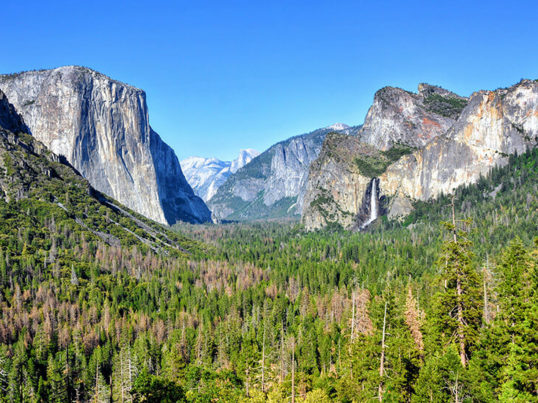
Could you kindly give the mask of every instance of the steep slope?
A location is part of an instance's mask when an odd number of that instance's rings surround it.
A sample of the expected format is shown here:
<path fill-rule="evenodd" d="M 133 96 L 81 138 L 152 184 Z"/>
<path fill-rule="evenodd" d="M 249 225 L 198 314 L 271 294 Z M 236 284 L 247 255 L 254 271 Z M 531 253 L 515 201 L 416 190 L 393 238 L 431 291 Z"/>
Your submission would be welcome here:
<path fill-rule="evenodd" d="M 144 250 L 167 254 L 184 254 L 188 249 L 198 250 L 197 243 L 186 239 L 156 223 L 137 214 L 96 190 L 75 170 L 61 157 L 51 152 L 41 143 L 31 136 L 22 132 L 25 128 L 25 124 L 0 90 L 0 219 L 3 237 L 9 237 L 12 232 L 22 231 L 33 233 L 32 237 L 50 237 L 50 232 L 62 229 L 65 234 L 75 232 L 89 241 L 94 240 L 112 247 L 129 246 L 137 246 L 140 250 Z"/>
<path fill-rule="evenodd" d="M 193 189 L 196 195 L 200 197 L 206 202 L 214 196 L 218 189 L 232 173 L 234 173 L 249 162 L 255 157 L 259 155 L 258 151 L 251 149 L 240 150 L 239 156 L 234 161 L 223 161 L 215 158 L 189 157 L 181 161 L 180 165 L 187 181 Z"/>
<path fill-rule="evenodd" d="M 538 81 L 524 80 L 510 88 L 493 91 L 480 91 L 472 95 L 454 123 L 444 134 L 438 134 L 442 126 L 440 122 L 432 138 L 428 125 L 419 130 L 413 125 L 401 124 L 405 112 L 395 113 L 410 95 L 400 91 L 404 100 L 391 97 L 393 105 L 386 104 L 385 109 L 389 111 L 386 115 L 376 113 L 377 119 L 369 111 L 370 119 L 357 138 L 333 137 L 327 140 L 319 159 L 312 164 L 305 199 L 303 221 L 307 229 L 316 229 L 332 224 L 338 224 L 351 229 L 360 227 L 370 213 L 369 195 L 373 188 L 372 178 L 377 178 L 376 182 L 380 213 L 387 212 L 390 218 L 409 214 L 414 200 L 429 200 L 443 193 L 448 194 L 460 185 L 474 183 L 494 166 L 506 164 L 509 154 L 520 153 L 536 146 L 538 131 Z M 428 86 L 428 92 L 432 87 L 437 95 L 428 107 L 454 117 L 458 107 L 463 105 L 463 100 L 447 94 L 449 101 L 442 103 L 440 99 L 443 95 L 434 87 Z M 418 118 L 411 114 L 405 118 L 409 121 L 424 121 L 423 110 L 414 108 Z M 422 95 L 426 101 L 432 95 Z M 423 86 L 419 93 L 426 93 Z M 429 136 L 429 141 L 422 143 Z"/>
<path fill-rule="evenodd" d="M 32 135 L 55 153 L 64 156 L 98 190 L 110 196 L 143 215 L 161 223 L 172 224 L 180 220 L 196 223 L 210 221 L 210 213 L 202 200 L 196 197 L 184 177 L 175 154 L 150 127 L 144 91 L 111 79 L 99 73 L 83 67 L 67 66 L 51 70 L 35 71 L 0 76 L 0 88 L 22 116 Z"/>
<path fill-rule="evenodd" d="M 347 229 L 355 223 L 357 213 L 361 207 L 363 196 L 370 181 L 368 176 L 362 175 L 358 167 L 354 162 L 355 156 L 360 155 L 378 157 L 379 153 L 373 146 L 361 142 L 357 137 L 336 133 L 330 133 L 326 138 L 319 157 L 312 162 L 304 198 L 304 208 L 302 218 L 304 224 L 307 229 L 320 228 L 332 223 L 338 223 Z"/>
<path fill-rule="evenodd" d="M 13 106 L 8 100 L 4 93 L 0 90 L 0 128 L 5 130 L 10 131 L 15 133 L 24 132 L 28 130 L 21 116 L 17 112 Z"/>
<path fill-rule="evenodd" d="M 214 215 L 220 219 L 245 220 L 293 216 L 301 213 L 307 176 L 310 164 L 319 154 L 325 136 L 336 129 L 328 127 L 294 137 L 276 144 L 271 147 L 235 173 L 221 186 L 213 198 L 208 203 Z M 342 132 L 349 133 L 357 132 L 357 128 L 352 128 L 339 124 L 339 128 Z"/>

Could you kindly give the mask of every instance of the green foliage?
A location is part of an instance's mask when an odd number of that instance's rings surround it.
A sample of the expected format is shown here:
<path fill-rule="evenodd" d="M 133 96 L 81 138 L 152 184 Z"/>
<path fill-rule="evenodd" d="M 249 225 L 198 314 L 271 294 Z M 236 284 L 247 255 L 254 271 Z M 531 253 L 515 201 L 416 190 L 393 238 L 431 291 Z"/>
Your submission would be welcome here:
<path fill-rule="evenodd" d="M 394 144 L 391 148 L 385 151 L 382 151 L 382 153 L 390 162 L 390 163 L 394 162 L 398 160 L 403 156 L 411 153 L 415 150 L 413 147 L 407 146 L 403 144 Z"/>
<path fill-rule="evenodd" d="M 144 371 L 140 374 L 136 380 L 132 394 L 134 402 L 161 403 L 173 403 L 186 401 L 185 393 L 182 387 L 166 379 L 150 374 L 145 368 Z"/>
<path fill-rule="evenodd" d="M 468 102 L 466 99 L 456 98 L 458 97 L 443 96 L 439 94 L 432 94 L 424 99 L 424 103 L 430 111 L 446 117 L 457 118 Z"/>
<path fill-rule="evenodd" d="M 370 155 L 366 154 L 355 157 L 354 161 L 361 175 L 368 177 L 377 177 L 384 173 L 388 167 L 390 165 L 401 158 L 403 156 L 413 152 L 414 148 L 401 144 L 394 144 L 391 148 L 385 151 L 382 151 L 375 155 Z"/>
<path fill-rule="evenodd" d="M 517 237 L 502 254 L 496 269 L 498 279 L 497 292 L 499 312 L 483 334 L 481 342 L 482 349 L 476 358 L 476 365 L 482 373 L 487 374 L 488 385 L 504 401 L 531 401 L 536 398 L 536 392 L 538 388 L 538 338 L 537 334 L 538 314 L 538 300 L 536 290 L 536 275 L 538 271 L 536 248 L 532 255 Z M 485 389 L 484 382 L 479 382 L 480 388 Z"/>
<path fill-rule="evenodd" d="M 412 402 L 451 402 L 456 401 L 461 402 L 468 401 L 472 401 L 472 395 L 467 377 L 467 373 L 461 364 L 457 347 L 452 343 L 447 349 L 432 357 L 427 361 L 421 371 L 415 387 L 415 393 L 412 398 Z"/>
<path fill-rule="evenodd" d="M 12 176 L 14 173 L 14 169 L 12 163 L 12 159 L 9 153 L 5 153 L 3 157 L 4 161 L 4 165 L 6 170 L 6 175 L 8 176 Z"/>
<path fill-rule="evenodd" d="M 471 249 L 471 243 L 467 238 L 467 233 L 460 231 L 451 223 L 444 224 L 454 237 L 444 243 L 441 256 L 438 261 L 444 283 L 443 288 L 434 298 L 434 313 L 431 317 L 431 337 L 435 338 L 434 345 L 443 346 L 453 344 L 457 345 L 461 359 L 466 361 L 471 354 L 478 341 L 480 327 L 482 323 L 483 310 L 481 288 L 482 283 L 474 266 Z"/>
<path fill-rule="evenodd" d="M 390 164 L 390 160 L 389 160 L 381 155 L 376 156 L 364 155 L 355 158 L 354 161 L 361 175 L 371 178 L 380 176 L 386 169 Z"/>

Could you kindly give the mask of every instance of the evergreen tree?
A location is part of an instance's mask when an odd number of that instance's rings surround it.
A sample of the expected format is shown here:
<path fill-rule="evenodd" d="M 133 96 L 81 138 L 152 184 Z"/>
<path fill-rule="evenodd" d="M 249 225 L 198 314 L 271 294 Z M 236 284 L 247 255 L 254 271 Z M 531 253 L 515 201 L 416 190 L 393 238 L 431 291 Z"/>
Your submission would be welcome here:
<path fill-rule="evenodd" d="M 445 241 L 438 263 L 441 267 L 442 275 L 443 290 L 436 296 L 430 322 L 430 332 L 434 339 L 437 346 L 445 347 L 452 343 L 457 345 L 460 359 L 462 366 L 466 367 L 470 356 L 479 338 L 479 331 L 482 321 L 482 307 L 483 303 L 481 291 L 481 280 L 473 264 L 473 255 L 471 251 L 471 242 L 468 238 L 468 233 L 458 229 L 454 215 L 452 223 L 443 223 L 452 235 L 450 240 Z M 469 225 L 468 221 L 463 223 Z"/>
<path fill-rule="evenodd" d="M 424 366 L 421 370 L 415 386 L 415 391 L 411 400 L 413 402 L 459 402 L 470 401 L 472 394 L 467 377 L 465 368 L 462 366 L 460 354 L 455 344 L 451 344 L 448 348 L 441 352 L 437 355 L 429 357 L 426 361 Z"/>
<path fill-rule="evenodd" d="M 495 395 L 507 401 L 530 401 L 538 396 L 538 302 L 534 279 L 537 268 L 536 262 L 525 248 L 520 239 L 515 239 L 503 253 L 496 267 L 498 282 L 496 289 L 498 296 L 499 312 L 491 325 L 484 333 L 482 338 L 481 349 L 477 362 L 481 372 L 487 375 L 485 382 L 489 380 L 490 390 L 492 383 Z M 488 384 L 484 385 L 484 381 L 477 380 L 478 389 L 486 389 Z"/>
<path fill-rule="evenodd" d="M 48 400 L 51 402 L 63 402 L 68 401 L 68 392 L 66 378 L 66 357 L 60 351 L 56 356 L 50 355 L 48 360 L 47 369 L 47 377 L 49 388 Z"/>

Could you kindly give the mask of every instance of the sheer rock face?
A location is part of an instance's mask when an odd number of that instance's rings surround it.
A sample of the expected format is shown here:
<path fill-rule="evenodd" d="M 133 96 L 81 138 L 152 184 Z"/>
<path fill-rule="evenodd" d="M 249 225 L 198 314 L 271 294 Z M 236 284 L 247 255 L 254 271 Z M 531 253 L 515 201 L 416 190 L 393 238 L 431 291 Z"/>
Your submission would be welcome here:
<path fill-rule="evenodd" d="M 421 147 L 434 138 L 446 132 L 453 124 L 459 113 L 466 103 L 466 99 L 444 89 L 426 84 L 420 84 L 418 93 L 414 94 L 398 88 L 390 87 L 383 88 L 375 94 L 374 101 L 368 112 L 363 125 L 358 135 L 362 142 L 368 143 L 381 150 L 387 150 L 397 143 L 413 147 Z"/>
<path fill-rule="evenodd" d="M 196 196 L 184 178 L 175 152 L 150 128 L 144 91 L 111 79 L 90 69 L 74 66 L 68 66 L 50 70 L 25 72 L 20 74 L 0 76 L 0 87 L 6 94 L 10 101 L 21 114 L 32 135 L 57 154 L 63 155 L 96 189 L 110 196 L 143 215 L 162 223 L 172 224 L 178 221 L 203 222 L 210 220 L 210 213 L 203 201 Z"/>
<path fill-rule="evenodd" d="M 9 101 L 3 92 L 0 89 L 0 127 L 6 130 L 16 133 L 21 132 L 25 132 L 28 130 L 21 116 L 17 112 L 13 106 Z"/>
<path fill-rule="evenodd" d="M 447 115 L 456 111 L 455 106 L 466 105 L 452 125 L 443 133 L 437 134 L 421 145 L 426 136 L 421 136 L 410 124 L 408 132 L 398 132 L 400 137 L 394 137 L 395 130 L 382 129 L 397 127 L 402 118 L 395 113 L 396 107 L 388 107 L 392 121 L 386 116 L 380 116 L 377 127 L 373 118 L 367 123 L 371 133 L 378 133 L 377 136 L 365 137 L 364 128 L 358 138 L 343 136 L 327 138 L 318 159 L 312 163 L 305 198 L 304 213 L 302 219 L 307 229 L 318 229 L 335 222 L 347 228 L 356 227 L 360 207 L 370 179 L 359 171 L 355 160 L 358 155 L 381 159 L 386 150 L 396 143 L 415 146 L 415 150 L 390 164 L 379 176 L 380 197 L 385 196 L 389 201 L 387 206 L 389 218 L 407 215 L 412 210 L 412 200 L 426 200 L 437 197 L 442 193 L 449 194 L 460 185 L 474 183 L 494 166 L 506 164 L 509 154 L 520 153 L 538 144 L 538 81 L 524 80 L 510 88 L 493 91 L 480 91 L 472 95 L 468 100 L 445 103 L 441 97 L 434 97 L 434 101 L 440 104 L 433 106 Z M 400 92 L 405 101 L 393 100 L 394 105 L 402 105 L 411 96 L 407 93 Z M 432 89 L 439 91 L 436 87 L 422 87 L 419 94 Z M 423 112 L 419 109 L 414 109 L 421 117 Z M 411 115 L 406 120 L 417 121 Z"/>
<path fill-rule="evenodd" d="M 273 156 L 271 162 L 271 173 L 264 185 L 264 189 L 263 200 L 265 205 L 271 205 L 282 198 L 302 196 L 306 182 L 308 172 L 308 168 L 311 162 L 318 156 L 321 149 L 320 136 L 314 136 L 310 137 L 300 137 L 292 139 L 288 144 L 279 143 L 273 149 Z M 298 202 L 302 204 L 302 200 Z"/>
<path fill-rule="evenodd" d="M 251 161 L 228 178 L 208 204 L 217 218 L 243 220 L 293 216 L 301 213 L 310 163 L 316 159 L 319 154 L 325 136 L 336 129 L 330 126 L 277 143 Z M 342 124 L 338 124 L 338 130 L 347 133 L 355 133 L 358 128 L 352 128 Z"/>
<path fill-rule="evenodd" d="M 473 94 L 468 105 L 463 111 L 456 123 L 442 136 L 435 139 L 422 148 L 396 162 L 380 178 L 383 192 L 388 195 L 397 195 L 419 200 L 428 200 L 442 193 L 449 194 L 459 185 L 477 182 L 481 174 L 485 176 L 493 166 L 507 164 L 509 154 L 525 152 L 529 148 L 536 147 L 538 140 L 538 82 L 525 80 L 507 89 L 492 91 L 481 91 Z"/>
<path fill-rule="evenodd" d="M 374 154 L 378 153 L 372 146 L 361 142 L 357 137 L 334 133 L 330 133 L 326 138 L 321 152 L 318 158 L 311 164 L 309 177 L 304 198 L 303 223 L 307 229 L 317 229 L 336 222 L 346 228 L 351 228 L 355 222 L 355 217 L 360 210 L 363 198 L 371 178 L 361 175 L 354 161 L 354 157 L 359 154 Z"/>

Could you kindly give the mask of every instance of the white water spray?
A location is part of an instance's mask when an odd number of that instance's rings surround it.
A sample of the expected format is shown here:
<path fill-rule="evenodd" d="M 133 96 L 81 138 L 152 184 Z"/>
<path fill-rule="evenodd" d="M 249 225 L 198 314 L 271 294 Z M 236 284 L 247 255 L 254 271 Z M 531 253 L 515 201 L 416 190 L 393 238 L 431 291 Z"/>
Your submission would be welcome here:
<path fill-rule="evenodd" d="M 371 194 L 370 207 L 370 216 L 368 220 L 362 224 L 361 229 L 365 228 L 375 220 L 376 220 L 378 216 L 377 199 L 377 187 L 376 180 L 377 179 L 373 178 L 371 183 L 370 190 Z"/>

